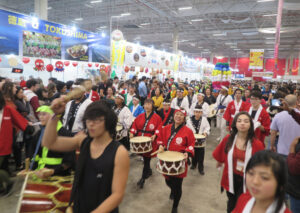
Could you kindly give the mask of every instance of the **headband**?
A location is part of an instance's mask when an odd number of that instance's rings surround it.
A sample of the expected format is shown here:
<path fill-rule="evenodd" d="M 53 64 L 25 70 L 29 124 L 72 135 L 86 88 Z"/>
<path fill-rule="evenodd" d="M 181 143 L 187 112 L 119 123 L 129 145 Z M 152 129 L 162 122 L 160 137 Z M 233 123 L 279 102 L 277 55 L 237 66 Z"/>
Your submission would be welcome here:
<path fill-rule="evenodd" d="M 51 114 L 51 115 L 54 114 L 54 113 L 50 107 L 51 106 L 44 105 L 42 106 L 41 106 L 35 111 L 38 112 L 45 112 Z"/>
<path fill-rule="evenodd" d="M 124 100 L 124 97 L 122 95 L 118 94 L 117 93 L 116 98 L 120 98 L 120 99 Z"/>
<path fill-rule="evenodd" d="M 183 109 L 179 109 L 175 110 L 175 114 L 174 112 L 175 115 L 178 111 L 179 112 L 183 113 L 186 118 L 186 116 L 187 114 L 185 110 Z"/>

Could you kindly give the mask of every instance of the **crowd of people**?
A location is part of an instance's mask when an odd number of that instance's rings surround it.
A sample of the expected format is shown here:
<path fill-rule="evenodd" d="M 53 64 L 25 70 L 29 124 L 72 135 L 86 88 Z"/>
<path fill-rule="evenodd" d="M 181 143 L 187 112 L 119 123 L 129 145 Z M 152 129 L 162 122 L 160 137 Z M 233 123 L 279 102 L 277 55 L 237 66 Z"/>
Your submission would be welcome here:
<path fill-rule="evenodd" d="M 300 212 L 300 129 L 300 91 L 297 84 L 289 82 L 280 83 L 276 82 L 232 81 L 228 87 L 214 88 L 210 81 L 182 81 L 172 78 L 161 81 L 155 77 L 138 79 L 135 75 L 131 80 L 121 81 L 117 76 L 113 79 L 78 79 L 66 83 L 51 77 L 46 85 L 39 79 L 30 78 L 26 82 L 23 78 L 17 83 L 5 78 L 0 78 L 0 190 L 3 194 L 9 193 L 13 184 L 11 177 L 14 171 L 24 170 L 25 157 L 30 159 L 30 168 L 38 178 L 45 178 L 52 175 L 69 175 L 75 170 L 70 206 L 74 212 L 118 212 L 118 207 L 124 195 L 129 172 L 129 163 L 132 156 L 130 140 L 135 137 L 142 136 L 151 138 L 152 151 L 141 154 L 144 166 L 137 186 L 142 189 L 152 174 L 150 161 L 156 154 L 171 151 L 183 153 L 185 160 L 184 171 L 178 175 L 164 175 L 166 184 L 170 189 L 170 199 L 173 200 L 172 213 L 176 213 L 182 194 L 183 179 L 188 175 L 188 169 L 198 169 L 200 175 L 205 175 L 204 167 L 205 145 L 195 146 L 198 140 L 196 134 L 203 135 L 206 139 L 215 127 L 219 134 L 218 143 L 212 154 L 217 163 L 218 168 L 223 168 L 221 183 L 221 192 L 225 190 L 228 199 L 227 212 L 241 213 L 246 212 Z M 15 167 L 11 168 L 12 161 Z M 72 93 L 72 98 L 67 96 Z"/>

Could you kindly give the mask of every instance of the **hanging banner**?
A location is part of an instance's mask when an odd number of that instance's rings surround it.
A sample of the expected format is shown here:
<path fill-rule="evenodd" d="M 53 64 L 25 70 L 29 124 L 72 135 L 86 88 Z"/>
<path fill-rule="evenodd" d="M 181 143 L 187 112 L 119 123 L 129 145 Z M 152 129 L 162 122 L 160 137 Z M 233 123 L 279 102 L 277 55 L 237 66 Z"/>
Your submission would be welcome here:
<path fill-rule="evenodd" d="M 127 41 L 123 40 L 123 35 L 121 31 L 117 30 L 116 30 L 112 32 L 112 33 L 111 48 L 111 78 L 113 78 L 116 76 L 122 76 L 123 72 L 124 58 L 125 52 L 126 42 Z"/>
<path fill-rule="evenodd" d="M 0 55 L 10 55 L 32 57 L 54 59 L 97 62 L 105 63 L 109 63 L 110 55 L 110 50 L 109 37 L 81 30 L 74 27 L 53 23 L 30 16 L 11 12 L 0 9 Z"/>
<path fill-rule="evenodd" d="M 250 56 L 249 69 L 263 69 L 264 52 L 264 49 L 251 49 L 250 52 Z"/>

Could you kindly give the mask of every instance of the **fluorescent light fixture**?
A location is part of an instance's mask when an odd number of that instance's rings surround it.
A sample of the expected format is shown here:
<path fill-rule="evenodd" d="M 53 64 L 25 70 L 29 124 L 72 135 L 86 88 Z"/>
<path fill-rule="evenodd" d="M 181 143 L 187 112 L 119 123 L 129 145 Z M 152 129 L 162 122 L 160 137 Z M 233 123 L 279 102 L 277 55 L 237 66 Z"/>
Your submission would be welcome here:
<path fill-rule="evenodd" d="M 82 21 L 83 19 L 81 16 L 80 18 L 76 18 L 73 20 L 78 21 Z"/>
<path fill-rule="evenodd" d="M 126 16 L 130 16 L 132 14 L 130 13 L 123 13 L 119 16 L 123 17 Z"/>
<path fill-rule="evenodd" d="M 94 0 L 90 2 L 91 4 L 100 3 L 103 1 L 101 0 Z"/>
<path fill-rule="evenodd" d="M 265 39 L 271 40 L 275 39 L 275 37 L 266 37 Z"/>
<path fill-rule="evenodd" d="M 226 33 L 215 33 L 217 34 L 213 34 L 213 36 L 226 36 Z"/>
<path fill-rule="evenodd" d="M 106 29 L 108 27 L 106 26 L 102 26 L 97 29 Z"/>
<path fill-rule="evenodd" d="M 275 44 L 275 41 L 266 41 L 268 42 L 264 42 L 267 44 Z"/>
<path fill-rule="evenodd" d="M 257 35 L 259 33 L 257 32 L 242 32 L 242 34 L 246 36 Z"/>
<path fill-rule="evenodd" d="M 225 57 L 221 56 L 218 56 L 215 58 L 219 59 L 223 59 Z"/>
<path fill-rule="evenodd" d="M 204 20 L 202 19 L 195 19 L 191 20 L 191 22 L 199 22 Z"/>
<path fill-rule="evenodd" d="M 51 10 L 53 8 L 51 6 L 47 8 L 47 10 Z"/>
<path fill-rule="evenodd" d="M 150 23 L 141 23 L 143 24 L 139 24 L 142 26 L 150 25 Z"/>
<path fill-rule="evenodd" d="M 189 10 L 193 8 L 190 6 L 186 7 L 181 7 L 177 9 L 181 11 L 184 10 Z"/>
<path fill-rule="evenodd" d="M 277 14 L 265 14 L 267 15 L 262 15 L 265 17 L 277 16 Z"/>
<path fill-rule="evenodd" d="M 276 1 L 274 0 L 257 0 L 258 3 L 269 2 Z"/>

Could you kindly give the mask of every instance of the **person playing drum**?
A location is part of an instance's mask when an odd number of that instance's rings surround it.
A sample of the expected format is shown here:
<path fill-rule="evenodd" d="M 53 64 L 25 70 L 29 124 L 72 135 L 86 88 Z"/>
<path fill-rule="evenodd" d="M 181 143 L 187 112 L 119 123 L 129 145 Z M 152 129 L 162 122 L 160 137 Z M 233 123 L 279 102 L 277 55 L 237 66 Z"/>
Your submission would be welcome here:
<path fill-rule="evenodd" d="M 176 109 L 174 109 L 170 107 L 171 103 L 170 100 L 165 99 L 163 103 L 163 109 L 161 109 L 158 113 L 162 119 L 162 126 L 165 126 L 172 123 L 174 119 L 173 118 L 175 110 Z"/>
<path fill-rule="evenodd" d="M 172 209 L 172 213 L 177 213 L 177 209 L 182 193 L 182 186 L 183 178 L 187 176 L 187 161 L 188 157 L 194 155 L 194 150 L 195 138 L 193 133 L 191 129 L 187 127 L 185 123 L 185 119 L 187 112 L 183 109 L 179 109 L 175 111 L 174 118 L 174 123 L 166 126 L 159 131 L 158 136 L 157 143 L 159 146 L 159 152 L 161 153 L 165 151 L 175 151 L 183 153 L 186 159 L 185 171 L 181 175 L 173 176 L 169 176 L 165 175 L 166 181 L 167 186 L 171 189 L 170 199 L 174 199 Z"/>
<path fill-rule="evenodd" d="M 130 130 L 130 138 L 134 137 L 135 136 L 146 136 L 151 137 L 152 143 L 152 150 L 155 151 L 157 146 L 155 141 L 156 135 L 155 136 L 156 131 L 161 125 L 162 120 L 161 120 L 160 116 L 155 113 L 154 110 L 154 103 L 152 99 L 147 99 L 144 101 L 144 105 L 145 113 L 139 115 L 134 121 Z M 142 176 L 140 180 L 138 181 L 137 185 L 141 188 L 143 188 L 146 179 L 150 177 L 152 175 L 152 171 L 150 167 L 151 155 L 151 151 L 143 154 L 143 158 L 144 164 Z"/>
<path fill-rule="evenodd" d="M 197 134 L 204 135 L 206 139 L 210 132 L 210 126 L 208 122 L 207 118 L 202 116 L 203 110 L 201 106 L 200 105 L 196 105 L 194 109 L 194 114 L 191 118 L 187 120 L 187 126 L 192 130 L 194 134 Z M 191 169 L 195 169 L 198 163 L 198 169 L 200 174 L 202 175 L 206 174 L 204 172 L 204 164 L 203 166 L 204 161 L 205 149 L 205 145 L 202 147 L 196 147 L 195 145 L 195 155 L 192 159 L 192 164 Z"/>
<path fill-rule="evenodd" d="M 116 133 L 117 117 L 107 102 L 101 100 L 91 103 L 84 112 L 83 121 L 85 124 L 88 132 L 88 136 L 82 133 L 72 137 L 65 137 L 57 136 L 56 127 L 61 115 L 65 109 L 65 99 L 63 98 L 53 100 L 51 107 L 54 113 L 53 117 L 48 121 L 43 138 L 42 145 L 46 147 L 50 150 L 60 151 L 61 152 L 72 151 L 80 148 L 80 154 L 77 162 L 77 166 L 75 174 L 71 197 L 71 202 L 74 203 L 73 210 L 74 213 L 107 212 L 118 213 L 118 206 L 122 200 L 124 195 L 129 171 L 129 159 L 127 149 L 115 140 Z"/>

